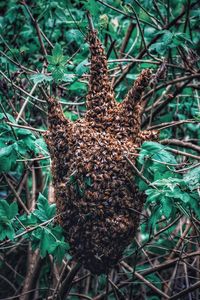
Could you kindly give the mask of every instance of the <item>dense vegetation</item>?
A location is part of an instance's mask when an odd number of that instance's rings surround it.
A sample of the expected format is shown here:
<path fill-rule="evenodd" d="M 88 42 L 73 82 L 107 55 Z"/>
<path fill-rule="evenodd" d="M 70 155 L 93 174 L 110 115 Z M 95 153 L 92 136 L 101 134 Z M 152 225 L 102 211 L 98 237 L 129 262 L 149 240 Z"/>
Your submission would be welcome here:
<path fill-rule="evenodd" d="M 163 299 L 200 299 L 200 252 L 199 248 L 200 236 L 200 148 L 199 141 L 200 99 L 199 70 L 200 40 L 200 8 L 199 1 L 189 0 L 169 0 L 113 1 L 93 0 L 49 1 L 45 0 L 29 1 L 19 1 L 12 0 L 0 2 L 0 101 L 0 265 L 0 298 L 25 300 L 34 299 L 146 299 L 154 300 Z M 74 259 L 69 253 L 69 243 L 64 238 L 62 228 L 55 222 L 56 208 L 51 180 L 50 157 L 42 135 L 47 128 L 47 108 L 45 97 L 47 93 L 60 99 L 66 116 L 73 121 L 83 116 L 86 110 L 85 99 L 87 92 L 89 63 L 89 47 L 86 41 L 88 26 L 86 11 L 91 13 L 94 25 L 105 48 L 108 58 L 110 75 L 117 100 L 121 101 L 141 71 L 146 68 L 150 68 L 154 74 L 149 88 L 143 96 L 144 110 L 142 122 L 143 128 L 159 130 L 159 142 L 144 142 L 137 158 L 137 165 L 133 166 L 139 189 L 145 193 L 147 197 L 137 236 L 126 250 L 123 258 L 116 267 L 107 275 L 95 276 L 83 268 L 78 268 Z"/>

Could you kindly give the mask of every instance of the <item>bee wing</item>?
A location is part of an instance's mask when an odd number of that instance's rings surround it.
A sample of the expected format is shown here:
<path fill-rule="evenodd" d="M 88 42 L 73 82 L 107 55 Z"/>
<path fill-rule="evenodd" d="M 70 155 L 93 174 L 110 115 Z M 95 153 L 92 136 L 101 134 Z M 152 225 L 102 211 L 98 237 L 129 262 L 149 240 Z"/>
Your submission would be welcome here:
<path fill-rule="evenodd" d="M 107 59 L 102 45 L 100 41 L 97 36 L 97 31 L 93 29 L 89 31 L 88 37 L 88 41 L 90 45 L 91 61 L 90 74 L 89 85 L 89 89 L 86 101 L 87 111 L 86 119 L 96 119 L 102 112 L 104 115 L 108 108 L 114 106 L 115 102 L 111 85 L 108 74 Z"/>

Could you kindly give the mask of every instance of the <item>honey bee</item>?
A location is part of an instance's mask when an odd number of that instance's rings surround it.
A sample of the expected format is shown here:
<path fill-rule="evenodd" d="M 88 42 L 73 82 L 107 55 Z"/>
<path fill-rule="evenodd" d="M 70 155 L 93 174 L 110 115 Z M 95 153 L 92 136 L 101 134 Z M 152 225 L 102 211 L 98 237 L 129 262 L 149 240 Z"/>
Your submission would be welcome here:
<path fill-rule="evenodd" d="M 122 103 L 116 104 L 108 76 L 107 61 L 103 48 L 97 37 L 96 31 L 91 31 L 88 38 L 90 44 L 91 60 L 91 72 L 89 78 L 89 89 L 86 102 L 87 110 L 85 117 L 73 123 L 65 119 L 60 104 L 56 99 L 50 98 L 48 112 L 50 125 L 46 140 L 51 154 L 52 162 L 52 170 L 58 211 L 66 213 L 58 220 L 65 230 L 73 255 L 79 258 L 83 265 L 94 273 L 108 272 L 111 267 L 115 265 L 134 235 L 139 222 L 139 214 L 132 216 L 129 210 L 132 206 L 141 212 L 143 199 L 136 189 L 131 170 L 123 154 L 137 154 L 142 141 L 151 139 L 156 136 L 156 132 L 140 132 L 141 121 L 140 117 L 141 109 L 140 101 L 143 89 L 147 86 L 151 76 L 149 70 L 143 71 Z M 76 174 L 72 184 L 67 183 L 73 171 L 76 170 Z M 86 184 L 86 178 L 91 178 L 91 183 Z"/>

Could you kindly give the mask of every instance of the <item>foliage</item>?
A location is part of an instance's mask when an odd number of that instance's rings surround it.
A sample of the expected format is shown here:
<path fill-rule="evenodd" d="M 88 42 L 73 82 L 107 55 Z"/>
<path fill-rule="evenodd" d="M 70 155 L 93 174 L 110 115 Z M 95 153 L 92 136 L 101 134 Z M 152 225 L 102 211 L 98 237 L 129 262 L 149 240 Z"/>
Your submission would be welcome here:
<path fill-rule="evenodd" d="M 198 278 L 200 206 L 199 196 L 200 176 L 199 155 L 200 151 L 199 98 L 199 66 L 200 44 L 199 25 L 200 7 L 193 1 L 111 0 L 107 1 L 95 0 L 21 1 L 9 0 L 0 3 L 0 131 L 0 247 L 1 299 L 25 293 L 24 299 L 45 299 L 52 296 L 52 290 L 61 291 L 67 277 L 70 289 L 68 299 L 80 299 L 79 292 L 90 298 L 100 294 L 102 298 L 105 292 L 109 291 L 108 299 L 142 299 L 161 300 L 161 291 L 171 296 L 183 292 L 180 299 L 195 299 L 199 297 L 198 290 L 192 289 Z M 147 195 L 139 233 L 124 253 L 123 262 L 117 266 L 108 279 L 105 274 L 98 278 L 86 277 L 88 271 L 81 269 L 71 287 L 73 267 L 68 241 L 64 240 L 62 228 L 56 223 L 57 216 L 51 184 L 50 157 L 42 134 L 47 128 L 47 107 L 45 101 L 45 93 L 60 98 L 65 115 L 73 121 L 83 116 L 86 110 L 85 97 L 87 92 L 89 61 L 89 48 L 85 38 L 89 29 L 85 11 L 90 11 L 94 25 L 97 30 L 107 52 L 111 77 L 119 103 L 143 68 L 151 68 L 154 74 L 151 86 L 144 96 L 143 129 L 159 129 L 159 142 L 145 142 L 139 150 L 134 178 L 141 192 Z M 87 178 L 85 184 L 91 186 L 91 178 Z M 193 291 L 189 295 L 189 287 Z M 30 274 L 37 274 L 33 278 Z"/>
<path fill-rule="evenodd" d="M 40 250 L 41 257 L 45 257 L 47 253 L 53 255 L 56 261 L 61 263 L 64 256 L 69 248 L 68 244 L 64 242 L 64 238 L 62 234 L 62 228 L 59 226 L 54 224 L 53 221 L 55 218 L 56 209 L 55 204 L 49 204 L 46 198 L 41 194 L 38 197 L 37 207 L 32 213 L 28 214 L 19 215 L 17 203 L 15 202 L 9 205 L 6 200 L 0 200 L 0 218 L 1 222 L 0 233 L 0 239 L 4 240 L 6 237 L 13 241 L 22 236 L 31 240 L 33 249 L 39 248 Z"/>

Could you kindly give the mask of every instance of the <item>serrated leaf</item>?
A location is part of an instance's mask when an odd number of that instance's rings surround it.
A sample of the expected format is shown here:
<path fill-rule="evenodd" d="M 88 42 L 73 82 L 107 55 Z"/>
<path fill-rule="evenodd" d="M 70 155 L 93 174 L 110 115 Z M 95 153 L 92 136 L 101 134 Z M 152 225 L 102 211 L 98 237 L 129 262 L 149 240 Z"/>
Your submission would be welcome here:
<path fill-rule="evenodd" d="M 31 74 L 30 79 L 32 79 L 34 83 L 35 84 L 40 83 L 44 81 L 45 82 L 49 82 L 53 80 L 52 76 L 50 76 L 40 73 L 32 75 Z"/>
<path fill-rule="evenodd" d="M 86 91 L 87 89 L 86 84 L 79 82 L 74 82 L 74 83 L 70 85 L 69 90 L 72 91 L 78 91 L 76 90 Z"/>
<path fill-rule="evenodd" d="M 68 42 L 69 43 L 75 41 L 78 45 L 82 45 L 80 44 L 84 43 L 84 39 L 83 34 L 79 31 L 81 30 L 75 29 L 71 29 L 67 31 L 66 34 L 66 38 Z"/>
<path fill-rule="evenodd" d="M 0 220 L 2 220 L 2 218 L 7 219 L 5 220 L 10 221 L 14 218 L 18 212 L 18 207 L 16 202 L 14 202 L 9 205 L 9 203 L 5 200 L 0 200 Z"/>
<path fill-rule="evenodd" d="M 6 223 L 2 224 L 0 222 L 0 240 L 4 240 L 6 238 L 10 238 L 8 239 L 13 240 L 15 235 L 15 233 L 14 229 L 10 223 L 4 224 Z"/>
<path fill-rule="evenodd" d="M 60 68 L 58 68 L 52 72 L 52 76 L 55 81 L 57 82 L 63 79 L 64 75 L 64 71 Z"/>
<path fill-rule="evenodd" d="M 162 212 L 164 216 L 168 219 L 171 215 L 171 214 L 173 207 L 173 203 L 172 199 L 163 196 L 161 200 L 162 206 Z"/>
<path fill-rule="evenodd" d="M 165 189 L 170 189 L 168 190 L 174 191 L 174 189 L 178 186 L 183 183 L 183 180 L 181 179 L 175 178 L 171 177 L 173 178 L 166 178 L 168 179 L 164 178 L 159 180 L 156 180 L 154 183 L 155 186 L 161 187 Z"/>
<path fill-rule="evenodd" d="M 145 155 L 156 160 L 159 161 L 167 163 L 175 164 L 177 163 L 174 157 L 171 153 L 166 150 L 166 147 L 156 142 L 144 142 L 142 145 L 142 150 L 141 148 L 140 155 L 138 160 L 142 165 L 144 162 Z"/>
<path fill-rule="evenodd" d="M 75 78 L 75 74 L 64 74 L 62 80 L 66 82 L 73 82 L 76 77 Z"/>
<path fill-rule="evenodd" d="M 192 169 L 186 173 L 183 177 L 184 181 L 186 182 L 188 186 L 191 191 L 196 189 L 199 188 L 200 184 L 200 166 L 197 167 Z"/>
<path fill-rule="evenodd" d="M 87 70 L 86 64 L 88 63 L 88 60 L 86 59 L 84 60 L 77 65 L 76 70 L 76 74 L 80 75 L 79 76 L 83 75 L 83 72 L 84 74 Z"/>
<path fill-rule="evenodd" d="M 2 240 L 6 238 L 6 237 L 12 240 L 13 240 L 14 236 L 15 236 L 15 232 L 11 222 L 18 212 L 18 207 L 16 202 L 13 202 L 13 203 L 9 205 L 9 203 L 5 200 L 0 200 L 0 240 Z"/>
<path fill-rule="evenodd" d="M 14 120 L 13 116 L 8 113 L 6 113 L 6 117 L 4 113 L 0 113 L 0 121 L 6 120 L 7 122 L 7 117 L 9 121 L 13 123 L 15 123 L 15 118 Z"/>
<path fill-rule="evenodd" d="M 6 157 L 10 156 L 13 150 L 13 145 L 8 145 L 10 146 L 6 146 L 0 149 L 0 159 L 5 157 L 6 155 Z"/>
<path fill-rule="evenodd" d="M 53 65 L 55 62 L 54 57 L 50 55 L 48 55 L 46 56 L 48 63 Z"/>
<path fill-rule="evenodd" d="M 153 210 L 148 222 L 148 226 L 153 230 L 154 230 L 155 225 L 157 221 L 159 221 L 162 215 L 161 205 L 156 205 L 158 206 L 154 206 Z"/>
<path fill-rule="evenodd" d="M 12 145 L 6 146 L 1 148 L 0 151 L 0 172 L 7 172 L 11 170 L 12 166 L 12 165 L 16 163 L 17 155 L 18 146 L 17 143 L 13 143 Z"/>
<path fill-rule="evenodd" d="M 147 191 L 145 192 L 147 196 L 148 196 L 146 201 L 145 206 L 146 207 L 150 204 L 152 204 L 156 202 L 160 199 L 161 195 L 160 191 L 155 189 L 147 189 L 149 190 L 145 190 Z"/>
<path fill-rule="evenodd" d="M 157 53 L 162 55 L 165 54 L 169 47 L 175 46 L 172 42 L 174 34 L 168 30 L 163 30 L 158 32 L 157 31 L 157 35 L 161 35 L 158 41 L 155 43 L 151 45 L 150 50 L 155 50 Z"/>
<path fill-rule="evenodd" d="M 98 8 L 97 4 L 95 0 L 82 0 L 81 2 L 83 3 L 86 10 L 87 10 L 92 14 L 90 15 L 96 16 L 98 12 Z"/>
<path fill-rule="evenodd" d="M 18 207 L 17 202 L 14 202 L 10 204 L 9 211 L 9 219 L 11 220 L 17 215 L 18 211 Z"/>
<path fill-rule="evenodd" d="M 49 220 L 54 217 L 54 216 L 56 212 L 56 208 L 55 204 L 49 204 L 46 198 L 41 194 L 39 194 L 37 205 L 37 209 L 32 213 L 42 222 L 44 222 Z"/>
<path fill-rule="evenodd" d="M 38 220 L 36 216 L 32 213 L 28 215 L 26 214 L 24 214 L 20 216 L 19 217 L 20 222 L 25 226 L 32 226 L 37 224 L 37 220 Z"/>
<path fill-rule="evenodd" d="M 57 261 L 60 265 L 62 261 L 62 260 L 69 249 L 69 244 L 63 241 L 58 241 L 57 240 L 56 245 L 52 253 L 55 259 L 55 261 Z"/>
<path fill-rule="evenodd" d="M 58 61 L 61 56 L 62 58 L 63 53 L 62 48 L 60 44 L 56 43 L 55 47 L 54 47 L 52 52 L 54 59 L 58 59 Z"/>
<path fill-rule="evenodd" d="M 41 257 L 45 257 L 47 253 L 51 253 L 52 250 L 55 243 L 55 239 L 52 235 L 47 229 L 43 228 L 42 228 L 41 232 L 40 241 L 40 249 Z"/>

